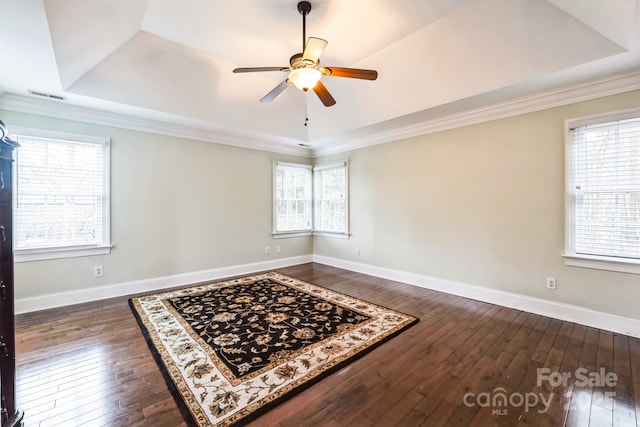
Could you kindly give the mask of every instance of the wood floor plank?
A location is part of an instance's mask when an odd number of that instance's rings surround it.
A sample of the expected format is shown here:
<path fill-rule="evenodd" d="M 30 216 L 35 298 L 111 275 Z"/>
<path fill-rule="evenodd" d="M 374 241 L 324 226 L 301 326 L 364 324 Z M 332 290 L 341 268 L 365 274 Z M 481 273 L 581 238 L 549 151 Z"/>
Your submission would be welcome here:
<path fill-rule="evenodd" d="M 612 387 L 613 391 L 613 423 L 614 427 L 635 427 L 637 424 L 635 402 L 633 394 L 634 387 L 632 377 L 629 343 L 629 337 L 622 335 L 614 334 L 613 357 L 613 368 L 612 373 L 616 375 L 615 382 L 615 386 Z"/>
<path fill-rule="evenodd" d="M 421 322 L 258 417 L 248 425 L 281 427 L 320 426 L 533 426 L 640 426 L 640 339 L 634 338 L 511 309 L 318 264 L 305 264 L 277 270 L 285 274 L 416 316 Z M 25 426 L 187 427 L 129 309 L 126 297 L 106 300 L 18 316 L 16 329 L 18 408 L 25 410 Z M 538 369 L 543 367 L 553 371 L 574 373 L 579 367 L 593 373 L 602 367 L 618 374 L 618 384 L 607 389 L 616 394 L 611 402 L 601 402 L 597 397 L 603 388 L 576 385 L 575 377 L 564 386 L 537 385 Z M 464 396 L 493 395 L 500 387 L 510 394 L 542 393 L 555 396 L 548 413 L 539 413 L 541 404 L 533 408 L 482 406 Z"/>
<path fill-rule="evenodd" d="M 576 427 L 585 425 L 589 425 L 589 423 L 593 393 L 593 387 L 586 384 L 577 384 L 574 382 L 571 392 L 571 399 L 568 406 L 566 426 Z M 595 372 L 595 364 L 599 331 L 592 328 L 585 328 L 585 332 L 582 344 L 578 363 L 579 367 L 585 369 L 589 372 Z"/>
<path fill-rule="evenodd" d="M 630 338 L 628 343 L 629 347 L 630 359 L 631 374 L 633 386 L 636 415 L 636 419 L 637 427 L 640 427 L 640 339 L 632 339 Z"/>

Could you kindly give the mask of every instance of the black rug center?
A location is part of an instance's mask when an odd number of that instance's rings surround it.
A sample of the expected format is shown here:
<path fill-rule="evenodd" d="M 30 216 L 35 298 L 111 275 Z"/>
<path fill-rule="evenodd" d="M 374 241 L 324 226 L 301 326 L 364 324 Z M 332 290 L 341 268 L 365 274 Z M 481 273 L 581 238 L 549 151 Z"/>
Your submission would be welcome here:
<path fill-rule="evenodd" d="M 348 330 L 369 319 L 367 316 L 313 295 L 268 279 L 264 279 L 253 283 L 232 285 L 200 294 L 174 298 L 169 301 L 175 309 L 201 338 L 210 345 L 218 357 L 237 378 L 256 372 L 264 367 L 287 359 L 289 355 L 338 333 Z"/>

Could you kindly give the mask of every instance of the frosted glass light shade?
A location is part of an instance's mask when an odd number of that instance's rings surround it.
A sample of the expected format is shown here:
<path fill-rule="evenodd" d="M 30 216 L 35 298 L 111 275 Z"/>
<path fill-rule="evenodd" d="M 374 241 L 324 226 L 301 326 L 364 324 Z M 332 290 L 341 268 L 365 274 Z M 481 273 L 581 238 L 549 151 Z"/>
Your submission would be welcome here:
<path fill-rule="evenodd" d="M 298 88 L 304 91 L 306 91 L 314 87 L 321 78 L 321 72 L 314 68 L 300 68 L 290 72 L 288 79 Z"/>

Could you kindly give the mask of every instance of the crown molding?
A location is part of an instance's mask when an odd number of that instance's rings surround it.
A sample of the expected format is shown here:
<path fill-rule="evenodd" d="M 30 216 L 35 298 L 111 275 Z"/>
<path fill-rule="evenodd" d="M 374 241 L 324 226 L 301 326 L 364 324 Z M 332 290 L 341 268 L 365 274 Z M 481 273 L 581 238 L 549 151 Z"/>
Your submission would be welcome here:
<path fill-rule="evenodd" d="M 159 120 L 72 105 L 63 102 L 37 99 L 32 97 L 7 93 L 0 93 L 0 109 L 43 116 L 107 126 L 131 130 L 183 138 L 269 152 L 306 157 L 312 157 L 311 149 L 304 147 L 300 147 L 297 140 L 290 140 L 289 143 L 283 142 L 284 138 L 260 138 L 205 128 L 197 125 L 186 125 L 175 122 L 179 119 L 166 113 L 167 120 Z"/>
<path fill-rule="evenodd" d="M 490 105 L 424 121 L 419 123 L 345 140 L 341 144 L 330 143 L 326 146 L 313 149 L 313 157 L 335 154 L 413 137 L 514 116 L 622 93 L 640 89 L 640 70 L 626 73 L 611 75 L 606 77 L 533 94 Z"/>
<path fill-rule="evenodd" d="M 366 135 L 349 138 L 338 138 L 325 141 L 327 145 L 311 149 L 297 145 L 299 141 L 267 136 L 261 137 L 242 135 L 229 131 L 207 129 L 204 125 L 194 124 L 189 125 L 177 123 L 179 118 L 167 114 L 164 121 L 119 113 L 72 105 L 63 102 L 37 99 L 21 95 L 0 92 L 0 109 L 70 120 L 214 143 L 250 149 L 311 158 L 340 153 L 479 123 L 500 119 L 640 89 L 640 71 L 634 71 L 609 76 L 496 103 L 490 105 L 387 130 L 376 131 L 371 128 Z"/>

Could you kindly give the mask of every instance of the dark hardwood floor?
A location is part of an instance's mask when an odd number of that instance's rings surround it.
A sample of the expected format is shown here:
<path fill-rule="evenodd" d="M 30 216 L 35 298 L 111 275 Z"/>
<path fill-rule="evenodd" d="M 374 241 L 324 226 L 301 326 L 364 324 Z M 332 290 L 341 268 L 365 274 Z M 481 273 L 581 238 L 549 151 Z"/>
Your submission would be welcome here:
<path fill-rule="evenodd" d="M 253 422 L 251 426 L 539 426 L 640 426 L 640 339 L 617 334 L 317 264 L 308 264 L 277 270 L 292 276 L 419 317 L 420 323 L 304 391 L 288 399 Z M 181 416 L 127 304 L 126 297 L 17 316 L 18 407 L 25 412 L 25 426 L 185 426 Z M 571 375 L 563 382 L 560 374 Z M 599 379 L 601 372 L 610 375 Z"/>

